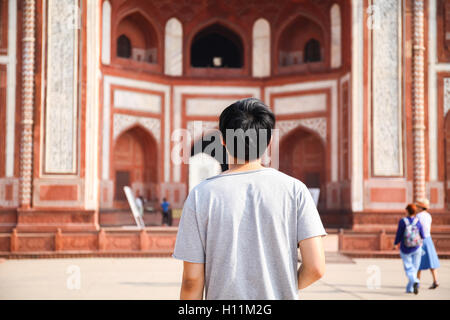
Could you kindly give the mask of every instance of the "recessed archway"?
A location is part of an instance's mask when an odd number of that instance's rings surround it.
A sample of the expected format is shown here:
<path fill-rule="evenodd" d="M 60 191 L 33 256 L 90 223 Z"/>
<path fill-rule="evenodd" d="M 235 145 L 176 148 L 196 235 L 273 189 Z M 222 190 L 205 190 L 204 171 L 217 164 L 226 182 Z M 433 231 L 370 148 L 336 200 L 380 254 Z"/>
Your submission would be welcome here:
<path fill-rule="evenodd" d="M 318 63 L 325 64 L 326 51 L 328 38 L 323 26 L 320 23 L 313 19 L 304 15 L 299 15 L 288 24 L 281 32 L 278 41 L 278 64 L 280 72 L 285 69 L 291 71 L 297 66 L 307 68 L 307 65 L 311 63 Z"/>
<path fill-rule="evenodd" d="M 323 141 L 317 134 L 303 127 L 298 127 L 281 139 L 279 151 L 280 157 L 280 162 L 279 170 L 303 182 L 309 188 L 320 188 L 319 208 L 324 209 L 326 206 L 326 151 Z"/>
<path fill-rule="evenodd" d="M 240 36 L 230 29 L 218 23 L 215 23 L 199 31 L 194 37 L 191 44 L 190 65 L 195 68 L 243 68 L 244 64 L 244 46 Z"/>
<path fill-rule="evenodd" d="M 130 59 L 139 62 L 143 62 L 151 64 L 154 64 L 158 62 L 158 41 L 156 31 L 148 20 L 139 11 L 135 11 L 122 18 L 117 26 L 116 35 L 117 35 L 116 44 L 116 54 L 118 58 Z"/>
<path fill-rule="evenodd" d="M 154 138 L 144 129 L 139 126 L 135 126 L 120 135 L 115 142 L 113 156 L 114 200 L 114 206 L 120 208 L 128 206 L 125 195 L 123 191 L 123 186 L 130 186 L 136 195 L 142 196 L 150 202 L 157 201 L 158 168 L 157 161 L 157 144 Z"/>

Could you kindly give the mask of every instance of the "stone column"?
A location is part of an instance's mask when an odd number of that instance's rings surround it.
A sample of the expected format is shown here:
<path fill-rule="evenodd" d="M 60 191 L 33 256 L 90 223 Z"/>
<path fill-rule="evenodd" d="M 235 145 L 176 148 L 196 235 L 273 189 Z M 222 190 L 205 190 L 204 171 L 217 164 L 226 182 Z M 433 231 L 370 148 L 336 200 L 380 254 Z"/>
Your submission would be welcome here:
<path fill-rule="evenodd" d="M 34 102 L 34 82 L 35 60 L 35 0 L 23 0 L 23 36 L 22 40 L 23 44 L 22 63 L 22 125 L 20 155 L 20 206 L 23 208 L 29 208 L 31 205 L 32 181 L 33 155 L 33 124 Z"/>
<path fill-rule="evenodd" d="M 413 17 L 414 17 L 413 28 L 413 95 L 413 142 L 414 182 L 414 199 L 422 198 L 426 197 L 425 174 L 425 132 L 424 109 L 424 82 L 425 60 L 424 55 L 425 51 L 424 40 L 424 0 L 414 0 Z"/>

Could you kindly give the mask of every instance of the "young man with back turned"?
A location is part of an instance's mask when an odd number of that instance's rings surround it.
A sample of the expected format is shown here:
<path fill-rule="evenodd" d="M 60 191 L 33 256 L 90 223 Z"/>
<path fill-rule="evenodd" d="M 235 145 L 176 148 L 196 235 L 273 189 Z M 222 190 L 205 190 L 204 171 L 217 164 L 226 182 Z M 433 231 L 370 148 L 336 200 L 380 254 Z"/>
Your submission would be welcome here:
<path fill-rule="evenodd" d="M 322 277 L 325 270 L 325 262 L 322 238 L 326 234 L 314 202 L 307 188 L 302 182 L 275 169 L 263 167 L 260 159 L 270 142 L 275 123 L 274 115 L 267 106 L 257 99 L 251 98 L 237 101 L 222 112 L 219 123 L 223 143 L 227 149 L 229 169 L 221 174 L 207 179 L 192 189 L 185 201 L 173 256 L 184 261 L 183 275 L 180 299 L 203 299 L 203 290 L 207 300 L 242 299 L 248 300 L 261 299 L 298 299 L 298 290 L 305 288 Z M 298 244 L 302 258 L 302 264 L 298 270 Z"/>

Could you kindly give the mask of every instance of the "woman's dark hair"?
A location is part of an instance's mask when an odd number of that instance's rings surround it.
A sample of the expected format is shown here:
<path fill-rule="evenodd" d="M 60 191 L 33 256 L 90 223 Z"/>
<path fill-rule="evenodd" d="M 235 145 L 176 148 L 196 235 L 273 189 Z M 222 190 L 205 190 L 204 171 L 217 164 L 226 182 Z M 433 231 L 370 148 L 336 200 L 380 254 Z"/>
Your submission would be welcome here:
<path fill-rule="evenodd" d="M 258 99 L 254 98 L 248 98 L 237 101 L 225 109 L 220 116 L 219 123 L 219 128 L 228 151 L 230 155 L 237 159 L 248 161 L 256 160 L 262 156 L 267 148 L 272 136 L 272 131 L 275 126 L 275 116 L 268 106 Z"/>
<path fill-rule="evenodd" d="M 409 216 L 411 216 L 417 213 L 418 210 L 416 205 L 414 204 L 410 204 L 405 208 L 408 213 Z"/>

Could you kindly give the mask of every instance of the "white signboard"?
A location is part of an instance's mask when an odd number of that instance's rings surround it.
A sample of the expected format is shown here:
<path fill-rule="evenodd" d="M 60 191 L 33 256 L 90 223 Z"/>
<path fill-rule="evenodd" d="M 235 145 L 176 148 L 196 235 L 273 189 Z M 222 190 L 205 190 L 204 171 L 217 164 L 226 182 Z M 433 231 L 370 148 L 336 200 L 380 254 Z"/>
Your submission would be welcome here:
<path fill-rule="evenodd" d="M 316 205 L 316 207 L 317 207 L 319 200 L 320 192 L 320 188 L 309 188 L 309 190 Z"/>
<path fill-rule="evenodd" d="M 137 206 L 136 203 L 133 193 L 130 187 L 126 186 L 125 185 L 124 190 L 124 191 L 131 209 L 132 213 L 138 227 L 142 229 L 145 228 L 145 224 Z"/>

